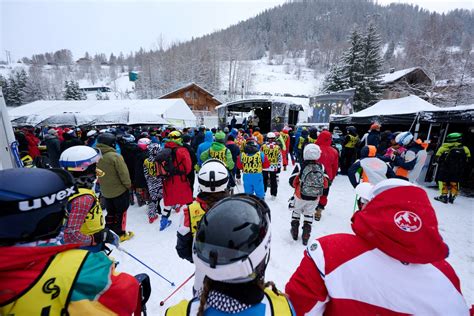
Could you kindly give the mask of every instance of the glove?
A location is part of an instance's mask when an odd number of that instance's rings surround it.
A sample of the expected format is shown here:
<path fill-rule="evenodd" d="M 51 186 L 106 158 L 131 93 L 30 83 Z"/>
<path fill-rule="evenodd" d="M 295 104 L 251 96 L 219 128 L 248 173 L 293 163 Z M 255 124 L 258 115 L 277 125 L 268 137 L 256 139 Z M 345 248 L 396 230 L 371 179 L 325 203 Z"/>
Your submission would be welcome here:
<path fill-rule="evenodd" d="M 96 244 L 103 243 L 108 243 L 118 247 L 120 242 L 119 236 L 108 228 L 104 228 L 104 229 L 98 232 L 93 235 L 94 241 Z"/>

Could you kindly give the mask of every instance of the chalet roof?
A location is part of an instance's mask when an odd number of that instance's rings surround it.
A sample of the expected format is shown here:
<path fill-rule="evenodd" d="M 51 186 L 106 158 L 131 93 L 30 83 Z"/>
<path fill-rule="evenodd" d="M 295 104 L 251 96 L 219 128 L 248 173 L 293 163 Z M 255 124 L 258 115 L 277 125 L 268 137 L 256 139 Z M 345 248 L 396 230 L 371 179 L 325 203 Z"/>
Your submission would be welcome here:
<path fill-rule="evenodd" d="M 390 73 L 382 74 L 381 77 L 382 84 L 387 84 L 392 83 L 413 72 L 419 70 L 421 71 L 428 77 L 425 72 L 421 67 L 414 67 L 410 68 L 404 69 Z"/>
<path fill-rule="evenodd" d="M 200 90 L 201 90 L 209 95 L 220 104 L 222 104 L 223 103 L 219 100 L 210 92 L 194 82 L 189 82 L 191 83 L 181 84 L 179 85 L 171 91 L 166 93 L 158 98 L 160 99 L 165 98 L 177 92 L 191 87 L 194 86 Z"/>

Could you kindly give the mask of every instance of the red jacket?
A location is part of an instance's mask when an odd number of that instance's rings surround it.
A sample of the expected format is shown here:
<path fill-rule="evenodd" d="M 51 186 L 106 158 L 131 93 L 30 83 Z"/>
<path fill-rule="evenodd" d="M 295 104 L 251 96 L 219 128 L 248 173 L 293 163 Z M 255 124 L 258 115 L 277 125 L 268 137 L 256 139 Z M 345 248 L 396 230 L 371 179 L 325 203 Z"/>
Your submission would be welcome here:
<path fill-rule="evenodd" d="M 26 139 L 28 143 L 28 152 L 29 154 L 33 159 L 41 155 L 40 151 L 38 147 L 39 142 L 40 142 L 38 138 L 34 136 L 31 132 L 27 131 L 24 134 Z"/>
<path fill-rule="evenodd" d="M 358 211 L 352 218 L 352 228 L 355 234 L 335 234 L 320 238 L 309 245 L 302 261 L 286 286 L 286 291 L 298 315 L 434 315 L 468 315 L 469 311 L 461 293 L 459 280 L 454 270 L 445 259 L 449 252 L 437 229 L 438 224 L 434 211 L 424 190 L 417 187 L 398 187 L 381 192 L 362 211 Z"/>
<path fill-rule="evenodd" d="M 184 175 L 176 175 L 164 180 L 163 183 L 163 190 L 164 206 L 172 206 L 177 204 L 182 205 L 192 203 L 193 199 L 193 193 L 190 187 L 186 174 L 190 173 L 192 169 L 192 165 L 191 158 L 187 149 L 171 141 L 170 141 L 165 144 L 165 148 L 176 148 L 176 159 L 174 162 L 174 166 L 180 170 L 183 171 Z"/>
<path fill-rule="evenodd" d="M 333 180 L 337 174 L 338 168 L 338 163 L 339 155 L 337 150 L 331 146 L 332 140 L 332 134 L 328 131 L 321 132 L 316 141 L 316 144 L 320 147 L 321 151 L 321 158 L 317 161 L 324 165 L 326 174 L 328 175 L 330 181 L 334 181 Z"/>

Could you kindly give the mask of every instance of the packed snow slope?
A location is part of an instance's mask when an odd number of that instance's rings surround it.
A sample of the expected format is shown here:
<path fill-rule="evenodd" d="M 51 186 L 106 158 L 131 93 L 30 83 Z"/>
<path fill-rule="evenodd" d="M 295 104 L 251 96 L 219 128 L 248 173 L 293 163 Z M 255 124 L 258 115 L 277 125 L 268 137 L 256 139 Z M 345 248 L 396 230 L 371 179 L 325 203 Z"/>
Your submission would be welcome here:
<path fill-rule="evenodd" d="M 145 206 L 140 208 L 136 205 L 129 208 L 127 229 L 135 232 L 135 237 L 123 243 L 122 247 L 150 266 L 162 275 L 175 283 L 175 288 L 129 256 L 116 250 L 110 255 L 120 262 L 117 269 L 131 274 L 146 273 L 151 277 L 152 291 L 150 299 L 147 305 L 149 315 L 164 315 L 166 308 L 184 299 L 192 299 L 192 279 L 161 308 L 158 304 L 189 276 L 194 272 L 194 265 L 178 257 L 175 249 L 176 241 L 176 232 L 180 214 L 172 213 L 171 218 L 173 224 L 164 231 L 159 232 L 159 220 L 152 224 L 148 223 Z M 472 212 L 474 204 L 472 198 L 459 197 L 453 205 L 440 203 L 431 199 L 438 194 L 435 189 L 426 189 L 437 214 L 440 232 L 450 249 L 450 255 L 447 261 L 451 263 L 460 278 L 462 291 L 469 305 L 474 304 L 474 283 L 473 250 L 474 244 L 473 235 L 474 217 Z M 291 172 L 290 168 L 280 174 L 278 198 L 274 201 L 267 201 L 272 211 L 272 235 L 271 256 L 265 279 L 274 281 L 280 290 L 284 290 L 285 284 L 298 266 L 305 248 L 299 240 L 294 242 L 289 234 L 291 215 L 287 207 L 287 200 L 293 193 L 287 181 Z M 335 233 L 351 233 L 350 221 L 353 211 L 355 194 L 346 176 L 339 175 L 335 179 L 329 195 L 329 202 L 321 220 L 313 223 L 312 239 Z M 243 188 L 239 185 L 239 190 L 243 193 Z"/>

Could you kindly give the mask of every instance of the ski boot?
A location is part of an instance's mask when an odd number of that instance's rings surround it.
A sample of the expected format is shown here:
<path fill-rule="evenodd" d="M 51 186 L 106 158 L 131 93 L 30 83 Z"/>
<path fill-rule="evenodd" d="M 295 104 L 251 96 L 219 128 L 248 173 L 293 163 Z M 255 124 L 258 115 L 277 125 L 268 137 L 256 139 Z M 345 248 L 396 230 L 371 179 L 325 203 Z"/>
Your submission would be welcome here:
<path fill-rule="evenodd" d="M 132 238 L 133 238 L 134 234 L 132 231 L 126 231 L 128 232 L 124 232 L 124 234 L 120 235 L 120 242 L 123 242 L 128 240 Z"/>
<path fill-rule="evenodd" d="M 452 204 L 453 204 L 455 199 L 456 199 L 456 195 L 451 195 L 450 193 L 448 200 L 449 203 Z"/>
<path fill-rule="evenodd" d="M 148 217 L 149 221 L 150 224 L 154 223 L 159 217 L 156 213 L 155 215 L 154 215 L 150 217 Z"/>
<path fill-rule="evenodd" d="M 311 223 L 305 221 L 303 224 L 302 231 L 302 244 L 306 246 L 310 237 L 311 233 Z"/>
<path fill-rule="evenodd" d="M 314 216 L 314 218 L 316 221 L 320 221 L 322 214 L 323 209 L 324 211 L 324 207 L 322 206 L 318 206 L 316 209 Z"/>
<path fill-rule="evenodd" d="M 163 216 L 162 215 L 160 222 L 160 231 L 162 231 L 167 228 L 167 227 L 171 225 L 172 221 L 167 218 L 169 217 Z"/>
<path fill-rule="evenodd" d="M 290 232 L 293 239 L 294 240 L 296 241 L 298 238 L 299 220 L 292 220 L 291 223 L 291 228 Z"/>
<path fill-rule="evenodd" d="M 434 199 L 443 203 L 447 204 L 448 202 L 448 196 L 444 194 L 441 195 L 434 198 Z M 453 200 L 454 202 L 454 199 Z"/>

